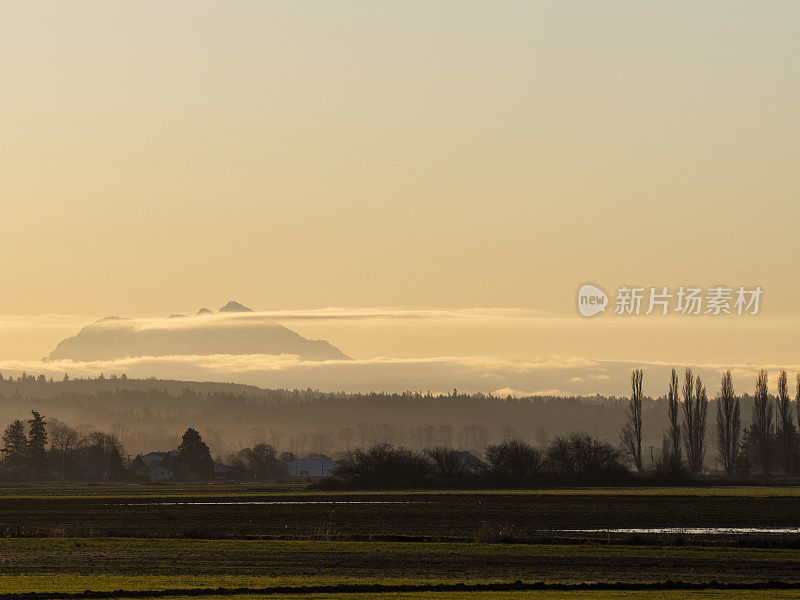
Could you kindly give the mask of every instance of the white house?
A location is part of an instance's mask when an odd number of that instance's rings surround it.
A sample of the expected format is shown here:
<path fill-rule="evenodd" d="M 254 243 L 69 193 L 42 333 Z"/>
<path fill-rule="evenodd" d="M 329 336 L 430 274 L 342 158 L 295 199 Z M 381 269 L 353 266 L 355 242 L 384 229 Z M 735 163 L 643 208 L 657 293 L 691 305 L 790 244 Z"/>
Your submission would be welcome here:
<path fill-rule="evenodd" d="M 288 463 L 286 467 L 288 475 L 293 478 L 315 478 L 331 476 L 339 466 L 339 464 L 325 457 L 306 457 Z"/>
<path fill-rule="evenodd" d="M 168 455 L 174 458 L 180 455 L 180 451 L 176 450 L 165 452 L 150 452 L 146 454 L 141 456 L 142 461 L 146 467 L 160 465 L 164 458 Z"/>
<path fill-rule="evenodd" d="M 141 456 L 142 462 L 144 463 L 145 467 L 149 467 L 159 465 L 162 461 L 166 453 L 162 452 L 150 452 L 146 454 Z"/>

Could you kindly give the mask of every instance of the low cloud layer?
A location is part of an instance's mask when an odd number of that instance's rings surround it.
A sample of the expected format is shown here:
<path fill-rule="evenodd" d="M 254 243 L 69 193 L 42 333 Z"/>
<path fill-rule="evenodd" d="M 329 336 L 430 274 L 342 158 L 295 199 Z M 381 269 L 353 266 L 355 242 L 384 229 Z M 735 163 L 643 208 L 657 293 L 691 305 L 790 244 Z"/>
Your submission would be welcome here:
<path fill-rule="evenodd" d="M 201 357 L 197 349 L 166 350 L 159 354 L 103 361 L 88 357 L 41 362 L 60 340 L 74 335 L 95 318 L 59 315 L 0 317 L 4 344 L 0 346 L 0 372 L 44 373 L 59 379 L 66 371 L 73 377 L 117 373 L 132 376 L 241 382 L 267 387 L 360 391 L 477 391 L 504 396 L 599 394 L 627 396 L 631 368 L 645 368 L 645 393 L 657 396 L 665 393 L 670 368 L 693 365 L 708 383 L 710 394 L 716 392 L 721 370 L 731 368 L 739 391 L 751 391 L 758 368 L 769 368 L 773 382 L 778 368 L 793 370 L 794 342 L 800 334 L 800 318 L 616 318 L 612 316 L 593 319 L 547 316 L 533 310 L 510 308 L 432 309 L 373 307 L 232 313 L 201 316 L 103 320 L 97 327 L 151 333 L 168 330 L 188 330 L 216 335 L 218 329 L 257 331 L 278 322 L 307 338 L 328 340 L 355 361 L 299 359 L 290 351 L 275 356 L 262 349 L 244 349 L 235 354 L 221 354 L 234 350 L 218 348 Z"/>
<path fill-rule="evenodd" d="M 524 361 L 514 361 L 482 357 L 439 357 L 416 359 L 377 358 L 366 360 L 303 361 L 293 355 L 194 355 L 128 358 L 108 361 L 0 361 L 0 373 L 17 375 L 23 371 L 36 374 L 42 373 L 57 379 L 68 373 L 72 377 L 89 377 L 124 373 L 130 377 L 228 381 L 274 388 L 316 388 L 328 391 L 413 391 L 445 393 L 455 388 L 464 391 L 518 396 L 553 395 L 559 396 L 599 394 L 625 396 L 629 393 L 630 369 L 642 367 L 645 371 L 645 393 L 654 396 L 665 394 L 671 367 L 682 369 L 682 365 L 587 359 L 571 357 L 553 357 Z M 712 395 L 716 392 L 721 372 L 730 368 L 739 393 L 750 392 L 759 367 L 745 364 L 721 365 L 702 364 L 692 366 L 705 380 Z M 773 382 L 780 365 L 763 365 L 772 372 Z M 785 368 L 800 369 L 800 364 Z"/>

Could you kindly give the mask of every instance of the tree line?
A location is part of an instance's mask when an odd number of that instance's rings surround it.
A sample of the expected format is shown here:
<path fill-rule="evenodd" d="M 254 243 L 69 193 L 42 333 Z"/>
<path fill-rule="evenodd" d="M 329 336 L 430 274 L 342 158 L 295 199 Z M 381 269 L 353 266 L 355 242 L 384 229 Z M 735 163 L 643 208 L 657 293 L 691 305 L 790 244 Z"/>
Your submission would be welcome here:
<path fill-rule="evenodd" d="M 320 487 L 397 488 L 453 487 L 468 488 L 501 487 L 511 488 L 555 484 L 625 483 L 634 479 L 622 463 L 619 450 L 609 443 L 584 433 L 575 433 L 556 437 L 542 451 L 522 440 L 512 439 L 489 445 L 486 449 L 482 460 L 468 452 L 442 446 L 433 447 L 420 452 L 383 443 L 366 449 L 355 449 L 346 453 L 333 477 L 319 483 Z"/>
<path fill-rule="evenodd" d="M 800 471 L 800 372 L 796 376 L 796 393 L 794 402 L 789 395 L 787 371 L 779 372 L 776 395 L 769 394 L 767 370 L 761 370 L 756 378 L 751 410 L 751 422 L 747 427 L 742 424 L 741 398 L 736 396 L 730 370 L 722 374 L 716 405 L 713 441 L 720 470 L 729 477 L 797 475 Z M 710 404 L 705 383 L 687 367 L 681 381 L 675 369 L 672 370 L 667 393 L 667 415 L 660 458 L 652 463 L 652 470 L 667 476 L 675 476 L 683 474 L 699 475 L 704 472 L 706 461 L 708 411 Z M 642 392 L 643 370 L 635 369 L 631 376 L 631 394 L 627 409 L 627 418 L 620 435 L 622 454 L 638 473 L 646 471 L 642 453 Z"/>
<path fill-rule="evenodd" d="M 70 426 L 57 420 L 47 424 L 43 415 L 32 409 L 31 418 L 26 421 L 16 419 L 6 427 L 2 436 L 2 463 L 0 467 L 0 476 L 4 479 L 28 480 L 54 476 L 61 480 L 102 479 L 121 480 L 127 478 L 123 460 L 124 449 L 115 435 L 95 430 L 82 435 Z"/>

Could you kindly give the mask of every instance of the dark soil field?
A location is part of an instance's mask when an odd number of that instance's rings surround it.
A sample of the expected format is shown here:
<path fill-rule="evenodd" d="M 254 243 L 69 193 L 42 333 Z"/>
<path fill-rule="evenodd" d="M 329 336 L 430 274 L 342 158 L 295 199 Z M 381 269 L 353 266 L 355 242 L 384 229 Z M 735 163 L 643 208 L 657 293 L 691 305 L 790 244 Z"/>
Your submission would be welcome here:
<path fill-rule="evenodd" d="M 484 522 L 499 525 L 517 540 L 535 539 L 550 530 L 661 527 L 793 527 L 800 525 L 800 497 L 784 494 L 768 495 L 759 488 L 751 495 L 656 494 L 629 489 L 591 494 L 585 490 L 577 491 L 510 493 L 409 493 L 397 492 L 362 494 L 334 493 L 250 492 L 242 495 L 228 489 L 220 492 L 196 489 L 184 496 L 150 490 L 148 495 L 118 494 L 111 488 L 92 495 L 37 495 L 0 497 L 0 535 L 18 537 L 30 536 L 201 538 L 349 539 L 473 540 Z"/>
<path fill-rule="evenodd" d="M 295 489 L 268 489 L 243 486 L 88 487 L 12 488 L 0 489 L 0 589 L 4 593 L 55 593 L 57 598 L 92 590 L 122 597 L 148 597 L 169 592 L 175 598 L 182 590 L 221 589 L 204 597 L 271 598 L 277 586 L 287 586 L 278 596 L 316 597 L 493 598 L 643 597 L 635 586 L 670 583 L 678 589 L 651 590 L 648 597 L 682 597 L 703 592 L 705 597 L 800 597 L 800 590 L 781 590 L 787 583 L 800 588 L 800 538 L 795 535 L 676 535 L 668 536 L 584 534 L 562 530 L 637 527 L 794 527 L 800 524 L 800 491 L 796 488 L 579 489 L 502 492 L 436 492 L 332 493 Z M 523 589 L 512 591 L 429 589 L 437 584 L 513 584 L 529 586 L 539 581 L 549 585 L 628 585 L 619 590 Z M 335 595 L 339 584 L 411 586 L 410 591 L 353 589 L 344 596 Z M 756 584 L 764 589 L 720 590 L 718 586 Z M 301 586 L 324 586 L 315 591 Z"/>

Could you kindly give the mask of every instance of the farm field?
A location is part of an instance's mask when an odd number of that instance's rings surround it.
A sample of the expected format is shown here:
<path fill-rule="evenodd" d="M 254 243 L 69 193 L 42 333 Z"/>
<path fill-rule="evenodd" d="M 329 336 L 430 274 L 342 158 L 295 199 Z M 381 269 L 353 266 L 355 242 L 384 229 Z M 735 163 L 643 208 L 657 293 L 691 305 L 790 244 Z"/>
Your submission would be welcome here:
<path fill-rule="evenodd" d="M 613 488 L 564 490 L 336 493 L 246 486 L 171 486 L 154 490 L 152 486 L 99 486 L 81 487 L 3 488 L 0 498 L 0 588 L 2 594 L 57 593 L 68 599 L 86 590 L 110 594 L 119 589 L 143 598 L 152 591 L 178 598 L 183 590 L 223 588 L 204 597 L 269 598 L 373 597 L 398 598 L 685 598 L 799 598 L 800 589 L 782 590 L 770 583 L 767 590 L 601 590 L 427 591 L 424 586 L 524 582 L 568 585 L 623 582 L 632 586 L 664 582 L 747 584 L 758 582 L 800 582 L 800 536 L 612 536 L 564 531 L 572 529 L 639 527 L 797 527 L 800 523 L 800 496 L 795 488 Z M 342 595 L 330 587 L 323 592 L 269 594 L 276 587 L 332 586 L 342 584 L 423 586 L 408 591 L 352 592 Z"/>
<path fill-rule="evenodd" d="M 648 488 L 557 490 L 533 490 L 522 492 L 385 492 L 357 493 L 254 490 L 246 485 L 242 494 L 233 487 L 190 487 L 184 496 L 175 485 L 162 494 L 145 485 L 146 494 L 128 492 L 129 488 L 89 488 L 89 494 L 82 494 L 84 488 L 62 488 L 63 494 L 37 493 L 0 495 L 0 535 L 15 537 L 88 537 L 317 539 L 366 540 L 471 541 L 484 523 L 494 523 L 520 540 L 538 539 L 543 533 L 561 530 L 672 527 L 795 527 L 800 525 L 800 497 L 791 492 L 797 488 L 721 488 L 700 495 L 694 487 L 682 494 L 675 487 L 662 494 Z"/>
<path fill-rule="evenodd" d="M 244 483 L 171 483 L 137 484 L 115 483 L 26 484 L 0 483 L 0 498 L 44 498 L 54 496 L 80 498 L 96 497 L 101 498 L 126 498 L 130 497 L 155 498 L 173 497 L 182 498 L 235 496 L 242 497 L 281 493 L 290 493 L 296 496 L 326 496 L 332 492 L 314 489 L 304 482 Z M 743 485 L 739 486 L 721 485 L 658 487 L 647 486 L 569 487 L 554 487 L 530 489 L 465 489 L 384 491 L 380 490 L 336 490 L 336 494 L 342 496 L 380 496 L 390 494 L 417 495 L 448 495 L 561 496 L 701 496 L 724 497 L 800 497 L 800 479 L 791 485 Z"/>

